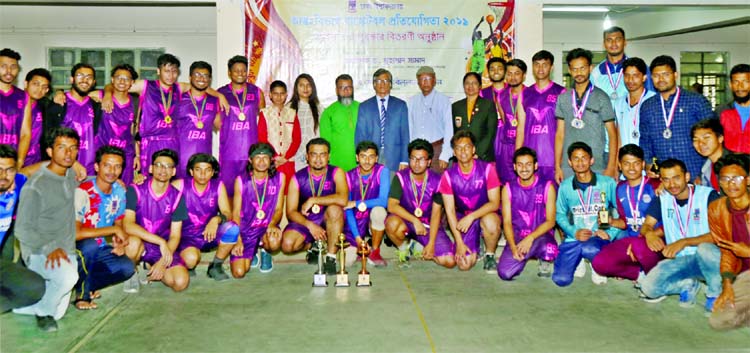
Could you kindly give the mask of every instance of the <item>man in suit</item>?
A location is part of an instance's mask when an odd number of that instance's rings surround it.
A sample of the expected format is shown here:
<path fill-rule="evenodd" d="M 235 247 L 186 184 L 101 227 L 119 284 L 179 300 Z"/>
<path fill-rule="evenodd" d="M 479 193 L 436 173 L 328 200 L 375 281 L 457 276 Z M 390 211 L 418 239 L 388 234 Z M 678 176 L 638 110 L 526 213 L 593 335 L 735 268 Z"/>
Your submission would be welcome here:
<path fill-rule="evenodd" d="M 401 99 L 390 96 L 392 85 L 392 75 L 388 70 L 380 68 L 373 75 L 373 85 L 376 95 L 360 104 L 355 134 L 355 143 L 358 144 L 363 141 L 374 141 L 378 147 L 381 163 L 388 167 L 392 172 L 408 167 L 407 146 L 409 142 L 408 112 L 406 103 Z"/>
<path fill-rule="evenodd" d="M 466 98 L 452 103 L 452 114 L 454 118 L 454 133 L 460 130 L 469 130 L 476 139 L 476 154 L 477 158 L 492 163 L 495 159 L 494 141 L 498 126 L 498 115 L 496 107 L 492 101 L 480 97 L 479 92 L 481 88 L 481 75 L 469 71 L 464 77 L 463 82 Z"/>

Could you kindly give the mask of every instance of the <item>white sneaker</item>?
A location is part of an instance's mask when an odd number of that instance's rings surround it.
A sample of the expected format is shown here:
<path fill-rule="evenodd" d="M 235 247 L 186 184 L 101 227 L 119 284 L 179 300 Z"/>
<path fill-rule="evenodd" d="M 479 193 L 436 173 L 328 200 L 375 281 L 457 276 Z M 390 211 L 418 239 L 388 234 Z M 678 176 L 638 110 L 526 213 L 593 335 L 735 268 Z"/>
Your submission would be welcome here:
<path fill-rule="evenodd" d="M 503 233 L 498 241 L 498 247 L 505 247 L 507 245 L 507 241 L 505 236 Z"/>
<path fill-rule="evenodd" d="M 582 259 L 579 263 L 574 273 L 574 277 L 581 278 L 585 276 L 586 272 L 585 260 Z"/>
<path fill-rule="evenodd" d="M 140 283 L 137 272 L 127 280 L 124 283 L 123 287 L 123 291 L 126 293 L 139 293 Z"/>
<path fill-rule="evenodd" d="M 602 285 L 607 283 L 607 277 L 600 275 L 594 270 L 592 266 L 591 267 L 591 278 L 592 282 L 596 285 Z"/>
<path fill-rule="evenodd" d="M 349 268 L 353 266 L 357 261 L 357 247 L 355 246 L 349 246 L 344 249 L 344 253 L 346 254 L 346 261 L 345 263 L 347 268 Z"/>

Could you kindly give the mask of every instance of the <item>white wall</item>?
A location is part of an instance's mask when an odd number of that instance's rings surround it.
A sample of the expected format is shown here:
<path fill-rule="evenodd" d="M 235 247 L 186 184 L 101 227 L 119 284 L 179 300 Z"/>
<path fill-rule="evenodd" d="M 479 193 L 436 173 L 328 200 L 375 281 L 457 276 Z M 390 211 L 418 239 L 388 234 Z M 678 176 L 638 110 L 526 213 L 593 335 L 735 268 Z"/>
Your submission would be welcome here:
<path fill-rule="evenodd" d="M 216 7 L 112 7 L 34 6 L 0 6 L 0 41 L 2 47 L 10 47 L 22 54 L 22 71 L 18 78 L 23 78 L 26 71 L 38 67 L 47 67 L 47 47 L 98 47 L 127 48 L 131 47 L 162 48 L 178 57 L 182 64 L 181 81 L 188 81 L 188 67 L 194 61 L 203 60 L 214 66 L 214 87 L 227 82 L 225 62 L 217 67 L 216 14 Z"/>

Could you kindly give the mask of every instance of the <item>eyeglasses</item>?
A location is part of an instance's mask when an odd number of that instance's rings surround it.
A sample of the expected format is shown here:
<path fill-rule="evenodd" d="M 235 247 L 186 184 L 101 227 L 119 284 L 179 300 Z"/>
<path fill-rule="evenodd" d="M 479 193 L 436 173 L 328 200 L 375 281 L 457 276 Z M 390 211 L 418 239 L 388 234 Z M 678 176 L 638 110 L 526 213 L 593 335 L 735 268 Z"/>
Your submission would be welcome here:
<path fill-rule="evenodd" d="M 719 183 L 723 184 L 727 184 L 731 183 L 737 185 L 741 184 L 746 178 L 749 178 L 746 176 L 741 176 L 737 175 L 739 176 L 720 176 L 719 179 Z"/>
<path fill-rule="evenodd" d="M 93 79 L 94 77 L 93 75 L 89 74 L 84 74 L 80 73 L 75 75 L 75 78 L 79 80 L 82 80 L 87 79 L 85 80 Z"/>
<path fill-rule="evenodd" d="M 174 168 L 174 164 L 166 164 L 162 163 L 158 162 L 160 163 L 154 163 L 153 166 L 157 169 L 170 169 Z"/>
<path fill-rule="evenodd" d="M 17 171 L 16 167 L 10 167 L 6 168 L 0 168 L 0 175 L 15 174 Z"/>
<path fill-rule="evenodd" d="M 198 78 L 207 79 L 211 78 L 211 74 L 205 73 L 195 72 L 191 75 L 195 78 L 198 79 Z"/>

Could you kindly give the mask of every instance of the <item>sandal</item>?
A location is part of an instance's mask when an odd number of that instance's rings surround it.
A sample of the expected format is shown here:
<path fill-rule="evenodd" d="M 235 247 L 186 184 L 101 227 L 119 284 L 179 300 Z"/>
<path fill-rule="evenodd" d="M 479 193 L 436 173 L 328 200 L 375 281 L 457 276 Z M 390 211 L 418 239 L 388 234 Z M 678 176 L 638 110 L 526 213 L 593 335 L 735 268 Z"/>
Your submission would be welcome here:
<path fill-rule="evenodd" d="M 75 305 L 76 309 L 81 310 L 90 310 L 98 308 L 97 304 L 92 301 L 79 300 L 75 300 Z"/>
<path fill-rule="evenodd" d="M 97 290 L 90 293 L 90 297 L 93 301 L 93 299 L 97 299 L 101 298 L 101 292 Z"/>

